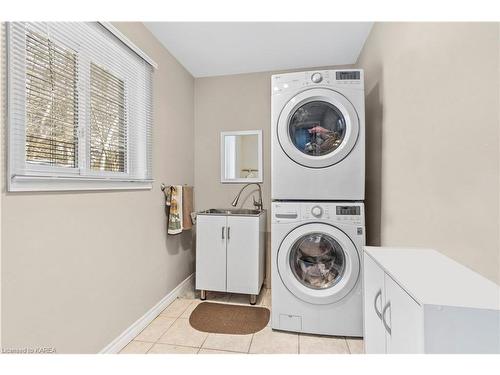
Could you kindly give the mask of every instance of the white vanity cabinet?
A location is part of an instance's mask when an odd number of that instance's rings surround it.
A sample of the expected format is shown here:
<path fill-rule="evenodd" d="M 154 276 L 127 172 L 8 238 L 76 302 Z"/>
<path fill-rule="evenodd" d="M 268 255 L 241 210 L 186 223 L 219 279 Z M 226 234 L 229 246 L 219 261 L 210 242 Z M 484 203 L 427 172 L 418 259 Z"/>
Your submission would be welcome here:
<path fill-rule="evenodd" d="M 196 252 L 196 289 L 203 291 L 215 291 L 247 294 L 257 296 L 263 283 L 264 276 L 266 215 L 265 211 L 257 215 L 250 216 L 233 214 L 201 213 L 197 215 Z"/>
<path fill-rule="evenodd" d="M 364 295 L 364 336 L 365 352 L 373 354 L 380 353 L 500 353 L 500 328 L 499 287 L 494 283 L 434 250 L 426 249 L 413 249 L 366 247 L 363 259 L 364 263 L 363 291 Z"/>
<path fill-rule="evenodd" d="M 197 215 L 196 232 L 196 289 L 219 291 L 226 291 L 226 246 L 227 216 L 203 215 Z"/>

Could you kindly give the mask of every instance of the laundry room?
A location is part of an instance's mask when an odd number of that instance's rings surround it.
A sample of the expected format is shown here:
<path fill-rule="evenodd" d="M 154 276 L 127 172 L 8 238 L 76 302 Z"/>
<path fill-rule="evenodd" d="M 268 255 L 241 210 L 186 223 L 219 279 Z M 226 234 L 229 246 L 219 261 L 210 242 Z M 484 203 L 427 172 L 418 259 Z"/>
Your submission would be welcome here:
<path fill-rule="evenodd" d="M 114 356 L 87 356 L 154 366 L 150 358 L 184 368 L 191 357 L 193 369 L 203 371 L 207 357 L 211 366 L 225 364 L 222 354 L 246 355 L 250 364 L 280 363 L 305 371 L 302 353 L 351 363 L 375 360 L 399 362 L 394 354 L 441 354 L 406 358 L 437 358 L 447 368 L 452 354 L 492 354 L 497 366 L 500 352 L 500 22 L 487 14 L 440 21 L 394 16 L 394 22 L 367 15 L 356 20 L 296 18 L 242 20 L 233 14 L 195 19 L 142 16 L 111 17 L 97 13 L 82 20 L 68 13 L 54 18 L 15 10 L 0 23 L 0 74 L 2 185 L 0 208 L 0 369 L 7 354 L 121 354 Z M 470 356 L 456 356 L 458 365 Z"/>

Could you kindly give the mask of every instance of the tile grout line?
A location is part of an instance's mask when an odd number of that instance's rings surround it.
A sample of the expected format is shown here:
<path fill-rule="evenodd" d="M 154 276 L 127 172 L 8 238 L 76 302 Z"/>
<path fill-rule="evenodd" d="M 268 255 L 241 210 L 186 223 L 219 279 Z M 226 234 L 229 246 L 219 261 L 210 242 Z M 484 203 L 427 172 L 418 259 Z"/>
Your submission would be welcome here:
<path fill-rule="evenodd" d="M 250 354 L 250 352 L 252 345 L 255 334 L 254 332 L 252 335 L 252 336 L 247 354 Z M 265 292 L 262 296 L 260 303 L 261 302 L 263 302 L 265 296 Z M 267 306 L 260 305 L 262 306 L 259 307 L 266 307 L 267 309 Z M 267 291 L 268 290 L 264 291 L 267 292 Z M 266 326 L 267 328 L 267 325 Z"/>
<path fill-rule="evenodd" d="M 158 341 L 171 327 L 175 322 L 178 319 L 176 318 L 166 317 L 164 318 L 170 319 L 174 319 L 174 321 L 168 327 L 160 336 L 156 341 L 149 341 L 137 339 L 143 331 L 144 331 L 149 327 L 150 327 L 153 322 L 150 323 L 130 341 L 130 342 L 134 341 L 148 343 L 152 343 L 154 347 L 154 345 L 159 342 Z M 157 318 L 161 316 L 159 314 L 153 321 L 157 319 Z"/>
<path fill-rule="evenodd" d="M 147 352 L 148 353 L 156 344 L 174 346 L 178 346 L 188 348 L 198 349 L 197 353 L 195 354 L 198 354 L 201 349 L 201 345 L 200 347 L 184 345 L 176 344 L 161 343 L 159 341 L 172 327 L 179 319 L 190 319 L 188 318 L 182 318 L 182 316 L 187 310 L 194 302 L 196 300 L 192 300 L 192 302 L 188 305 L 186 307 L 180 314 L 177 318 L 170 318 L 175 320 L 172 323 L 167 329 L 156 341 L 153 345 Z"/>
<path fill-rule="evenodd" d="M 255 334 L 254 332 L 252 335 L 252 336 L 249 347 L 247 353 L 248 354 L 250 354 L 250 352 L 253 341 Z"/>
<path fill-rule="evenodd" d="M 194 349 L 198 349 L 201 348 L 196 346 L 192 346 L 177 344 L 170 344 L 157 342 L 157 343 L 154 344 L 162 345 L 178 347 L 189 348 Z"/>
<path fill-rule="evenodd" d="M 177 318 L 172 318 L 171 316 L 170 319 L 174 319 L 174 320 L 171 325 L 167 328 L 153 344 L 148 350 L 146 353 L 146 354 L 157 344 L 164 344 L 159 342 L 159 341 L 172 327 L 180 317 L 187 309 L 193 302 L 191 302 L 180 314 Z M 166 307 L 162 312 L 164 311 L 176 301 L 180 299 L 181 298 L 176 298 L 173 302 Z M 161 314 L 161 313 L 160 313 L 157 318 L 162 315 Z M 169 318 L 170 317 L 165 317 L 165 318 Z M 165 344 L 168 345 L 170 344 Z"/>
<path fill-rule="evenodd" d="M 203 347 L 203 346 L 208 338 L 210 333 L 207 334 L 207 335 L 200 346 L 198 351 L 197 354 L 199 354 L 199 353 Z"/>
<path fill-rule="evenodd" d="M 204 344 L 208 338 L 209 334 L 207 334 L 207 335 L 201 344 L 198 348 L 198 352 L 197 350 L 196 354 L 199 354 Z M 190 305 L 182 312 L 178 319 L 183 315 L 192 304 L 194 304 L 195 299 L 194 298 Z M 188 319 L 188 325 L 189 323 L 189 316 Z"/>
<path fill-rule="evenodd" d="M 238 354 L 242 355 L 249 354 L 249 353 L 235 351 L 233 350 L 229 350 L 223 349 L 225 350 L 220 349 L 204 348 L 200 348 L 200 349 L 197 354 L 201 354 L 199 352 L 202 350 L 207 350 L 219 352 L 225 353 Z"/>
<path fill-rule="evenodd" d="M 148 354 L 152 348 L 156 345 L 156 343 L 152 343 L 152 344 L 149 349 L 144 353 L 147 354 Z"/>
<path fill-rule="evenodd" d="M 349 344 L 348 339 L 347 341 L 347 337 L 344 337 L 344 340 L 346 344 L 349 354 L 352 354 Z"/>
<path fill-rule="evenodd" d="M 228 352 L 238 354 L 249 354 L 248 352 L 244 352 L 232 350 L 226 349 L 217 349 L 206 347 L 200 347 L 200 352 L 202 349 L 207 350 L 211 350 L 223 352 Z M 197 354 L 199 354 L 198 352 Z"/>
<path fill-rule="evenodd" d="M 146 353 L 147 354 L 155 345 L 160 344 L 159 341 L 170 329 L 175 323 L 178 319 L 179 318 L 172 318 L 170 319 L 174 319 L 174 320 L 170 326 L 169 324 L 169 326 L 159 337 L 148 350 Z"/>

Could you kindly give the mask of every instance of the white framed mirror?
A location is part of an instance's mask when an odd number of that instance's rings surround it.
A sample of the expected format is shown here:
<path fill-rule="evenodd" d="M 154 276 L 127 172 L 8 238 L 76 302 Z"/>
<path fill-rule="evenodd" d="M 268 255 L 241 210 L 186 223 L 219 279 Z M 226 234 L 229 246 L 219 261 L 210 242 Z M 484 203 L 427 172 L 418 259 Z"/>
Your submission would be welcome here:
<path fill-rule="evenodd" d="M 248 130 L 246 131 L 233 131 L 221 132 L 220 143 L 221 173 L 221 183 L 248 183 L 252 182 L 263 183 L 262 142 L 262 130 Z"/>

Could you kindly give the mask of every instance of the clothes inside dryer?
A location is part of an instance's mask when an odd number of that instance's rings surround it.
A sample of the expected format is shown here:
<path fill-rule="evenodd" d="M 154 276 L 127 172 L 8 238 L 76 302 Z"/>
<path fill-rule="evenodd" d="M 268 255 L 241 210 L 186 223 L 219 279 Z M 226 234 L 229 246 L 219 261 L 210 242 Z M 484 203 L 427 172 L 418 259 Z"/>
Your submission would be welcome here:
<path fill-rule="evenodd" d="M 333 152 L 341 144 L 346 132 L 346 123 L 344 117 L 339 109 L 329 103 L 321 101 L 311 101 L 299 107 L 292 115 L 289 122 L 289 132 L 290 138 L 297 149 L 308 155 L 319 156 Z"/>
<path fill-rule="evenodd" d="M 290 252 L 290 266 L 295 277 L 304 285 L 310 288 L 317 289 L 323 289 L 328 288 L 334 285 L 341 279 L 345 266 L 345 257 L 344 252 L 338 242 L 330 236 L 323 233 L 310 233 L 298 239 L 294 244 Z"/>

